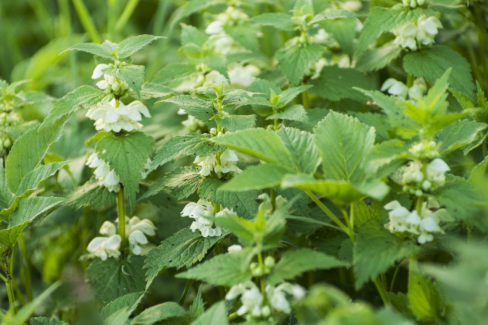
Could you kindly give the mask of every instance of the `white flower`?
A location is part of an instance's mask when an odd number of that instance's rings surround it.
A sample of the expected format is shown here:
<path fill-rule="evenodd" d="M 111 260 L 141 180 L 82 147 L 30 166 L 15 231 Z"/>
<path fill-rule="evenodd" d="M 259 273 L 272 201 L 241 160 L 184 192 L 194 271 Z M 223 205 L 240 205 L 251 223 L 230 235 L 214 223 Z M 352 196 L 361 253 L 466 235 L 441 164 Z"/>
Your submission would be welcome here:
<path fill-rule="evenodd" d="M 181 217 L 189 217 L 195 219 L 190 226 L 191 232 L 199 231 L 203 237 L 218 237 L 222 235 L 223 231 L 221 227 L 214 226 L 213 222 L 210 218 L 216 217 L 220 217 L 225 215 L 234 214 L 232 210 L 227 209 L 223 209 L 215 214 L 214 209 L 211 202 L 203 200 L 200 200 L 196 202 L 191 202 L 186 205 L 181 212 Z"/>
<path fill-rule="evenodd" d="M 108 132 L 114 131 L 115 132 L 119 132 L 123 130 L 129 132 L 140 129 L 143 125 L 138 122 L 142 120 L 142 116 L 150 117 L 150 114 L 145 105 L 138 101 L 135 101 L 126 106 L 123 102 L 119 101 L 118 108 L 116 105 L 116 100 L 112 99 L 111 101 L 104 100 L 97 105 L 89 109 L 86 115 L 90 119 L 95 120 L 95 128 L 98 130 L 104 130 Z"/>
<path fill-rule="evenodd" d="M 433 16 L 428 17 L 424 15 L 418 18 L 417 25 L 417 33 L 416 37 L 418 42 L 419 42 L 423 45 L 430 45 L 434 43 L 434 39 L 438 32 L 438 28 L 443 27 L 437 17 Z"/>
<path fill-rule="evenodd" d="M 427 179 L 435 186 L 438 187 L 444 185 L 446 179 L 444 174 L 450 170 L 450 168 L 442 159 L 438 158 L 433 160 L 427 165 L 426 172 Z"/>
<path fill-rule="evenodd" d="M 287 295 L 295 299 L 302 299 L 305 295 L 305 290 L 300 286 L 295 284 L 293 285 L 289 283 L 285 282 L 275 287 L 268 285 L 266 287 L 266 294 L 268 299 L 271 306 L 274 310 L 288 314 L 291 312 L 290 304 L 287 298 Z"/>
<path fill-rule="evenodd" d="M 227 149 L 217 158 L 217 155 L 211 155 L 203 157 L 196 156 L 194 163 L 200 166 L 199 174 L 203 176 L 208 176 L 214 171 L 218 175 L 234 172 L 239 172 L 241 171 L 236 165 L 238 158 L 233 150 Z"/>
<path fill-rule="evenodd" d="M 354 12 L 359 10 L 360 8 L 361 10 L 362 5 L 361 1 L 353 0 L 348 0 L 350 1 L 340 2 L 338 4 L 341 9 Z"/>
<path fill-rule="evenodd" d="M 206 33 L 211 35 L 214 34 L 219 34 L 224 32 L 223 27 L 223 25 L 221 21 L 215 21 L 208 25 L 205 31 Z"/>
<path fill-rule="evenodd" d="M 404 0 L 402 1 L 404 6 L 408 6 L 412 8 L 416 8 L 418 6 L 422 6 L 425 2 L 425 0 Z"/>
<path fill-rule="evenodd" d="M 252 65 L 243 66 L 239 65 L 228 71 L 230 81 L 232 85 L 242 86 L 243 87 L 247 87 L 251 85 L 255 81 L 255 77 L 259 74 L 260 70 L 256 66 Z"/>
<path fill-rule="evenodd" d="M 389 94 L 397 96 L 405 99 L 408 93 L 408 87 L 403 83 L 393 78 L 388 78 L 383 84 L 381 88 L 381 91 L 387 91 Z"/>
<path fill-rule="evenodd" d="M 128 236 L 129 246 L 131 252 L 135 255 L 141 255 L 143 246 L 148 244 L 147 236 L 154 236 L 156 228 L 150 220 L 146 219 L 141 219 L 136 216 L 126 220 L 126 232 Z"/>
<path fill-rule="evenodd" d="M 246 314 L 249 314 L 255 317 L 260 317 L 262 314 L 264 317 L 263 309 L 263 305 L 264 299 L 257 286 L 253 282 L 249 281 L 248 282 L 239 284 L 232 287 L 226 295 L 225 300 L 232 300 L 240 296 L 241 296 L 241 307 L 237 311 L 237 315 L 242 316 Z"/>
<path fill-rule="evenodd" d="M 389 223 L 386 225 L 390 232 L 402 232 L 407 231 L 408 227 L 406 220 L 410 214 L 409 210 L 402 206 L 401 206 L 399 202 L 395 200 L 390 202 L 383 207 L 387 210 L 390 210 L 388 214 L 389 214 Z"/>
<path fill-rule="evenodd" d="M 91 78 L 94 79 L 99 79 L 103 74 L 103 70 L 110 68 L 110 66 L 106 64 L 98 64 L 95 68 L 94 70 Z"/>
<path fill-rule="evenodd" d="M 330 38 L 330 35 L 323 29 L 319 29 L 316 34 L 312 35 L 310 41 L 313 43 L 322 43 L 326 41 Z"/>
<path fill-rule="evenodd" d="M 109 221 L 105 221 L 102 225 L 99 231 L 100 234 L 104 235 L 111 236 L 116 234 L 116 228 L 115 224 Z"/>
<path fill-rule="evenodd" d="M 417 44 L 416 39 L 417 31 L 417 27 L 413 21 L 408 23 L 400 26 L 394 29 L 393 32 L 396 37 L 393 43 L 400 46 L 403 48 L 408 48 L 412 50 L 417 50 Z"/>
<path fill-rule="evenodd" d="M 410 153 L 418 158 L 422 158 L 424 157 L 429 158 L 433 158 L 439 155 L 439 153 L 437 149 L 437 144 L 435 141 L 431 140 L 423 140 L 411 146 L 409 150 Z"/>
<path fill-rule="evenodd" d="M 422 171 L 423 166 L 421 162 L 417 160 L 413 160 L 415 161 L 410 161 L 407 165 L 401 168 L 402 173 L 403 171 L 402 178 L 402 183 L 404 184 L 415 183 L 419 184 L 424 179 L 424 175 Z"/>
<path fill-rule="evenodd" d="M 273 207 L 270 196 L 266 193 L 263 193 L 258 196 L 258 199 L 262 201 L 263 202 L 260 204 L 260 208 L 263 204 L 266 208 L 266 213 L 270 214 L 271 213 L 273 212 Z M 279 195 L 275 197 L 275 210 L 280 208 L 284 206 L 288 203 L 287 199 L 280 195 Z"/>
<path fill-rule="evenodd" d="M 88 253 L 89 252 L 88 256 L 93 257 L 98 257 L 104 260 L 111 257 L 117 258 L 121 255 L 119 250 L 121 242 L 121 239 L 119 235 L 113 235 L 109 237 L 96 237 L 89 242 L 87 249 Z"/>
<path fill-rule="evenodd" d="M 233 253 L 237 252 L 242 251 L 242 246 L 237 244 L 229 246 L 227 250 L 229 253 Z"/>
<path fill-rule="evenodd" d="M 205 81 L 202 87 L 214 87 L 224 85 L 228 85 L 228 82 L 224 75 L 214 70 L 212 70 L 212 71 L 205 75 Z"/>
<path fill-rule="evenodd" d="M 114 192 L 118 192 L 120 189 L 120 180 L 113 170 L 110 169 L 109 165 L 98 157 L 97 153 L 92 153 L 87 160 L 87 165 L 92 168 L 95 168 L 94 174 L 97 179 L 101 185 L 106 187 L 109 191 Z"/>

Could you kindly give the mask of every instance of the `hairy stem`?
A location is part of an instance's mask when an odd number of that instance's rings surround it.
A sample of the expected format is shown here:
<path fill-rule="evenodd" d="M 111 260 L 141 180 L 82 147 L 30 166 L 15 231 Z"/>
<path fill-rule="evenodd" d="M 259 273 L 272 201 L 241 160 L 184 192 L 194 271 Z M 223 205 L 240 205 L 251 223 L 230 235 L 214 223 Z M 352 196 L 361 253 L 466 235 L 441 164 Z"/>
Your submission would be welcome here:
<path fill-rule="evenodd" d="M 123 250 L 126 246 L 126 229 L 125 210 L 124 193 L 124 189 L 122 185 L 118 193 L 117 203 L 118 225 L 119 234 L 121 238 L 121 249 Z"/>

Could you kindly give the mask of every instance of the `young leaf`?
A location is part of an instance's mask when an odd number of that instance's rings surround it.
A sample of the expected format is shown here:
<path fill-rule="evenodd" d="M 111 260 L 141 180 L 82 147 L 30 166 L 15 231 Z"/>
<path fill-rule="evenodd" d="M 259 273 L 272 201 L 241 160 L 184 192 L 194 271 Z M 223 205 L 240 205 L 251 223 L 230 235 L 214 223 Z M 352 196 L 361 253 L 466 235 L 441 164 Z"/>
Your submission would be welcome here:
<path fill-rule="evenodd" d="M 284 127 L 280 129 L 277 133 L 288 150 L 292 158 L 296 170 L 308 174 L 313 174 L 320 163 L 320 155 L 318 149 L 313 141 L 313 137 L 310 133 L 293 128 Z"/>
<path fill-rule="evenodd" d="M 291 85 L 296 85 L 300 83 L 312 64 L 316 62 L 321 58 L 323 51 L 322 45 L 314 44 L 308 45 L 295 45 L 281 49 L 276 53 L 276 57 L 279 62 L 280 69 L 281 69 L 289 81 Z"/>
<path fill-rule="evenodd" d="M 469 120 L 464 119 L 455 122 L 442 129 L 435 134 L 435 140 L 441 144 L 439 149 L 441 153 L 452 151 L 466 146 L 479 139 L 483 132 L 488 126 L 487 124 Z"/>
<path fill-rule="evenodd" d="M 113 59 L 113 55 L 114 48 L 110 46 L 107 42 L 102 43 L 104 44 L 90 43 L 83 43 L 77 44 L 69 48 L 68 50 L 79 51 L 91 54 L 107 59 Z"/>
<path fill-rule="evenodd" d="M 101 309 L 100 316 L 103 320 L 107 318 L 114 313 L 122 309 L 126 309 L 129 314 L 133 312 L 137 307 L 143 298 L 145 292 L 141 291 L 139 292 L 135 292 L 127 294 L 117 298 L 110 302 Z"/>
<path fill-rule="evenodd" d="M 143 34 L 144 35 L 139 35 L 128 38 L 119 43 L 117 51 L 117 56 L 121 59 L 128 57 L 140 50 L 144 47 L 148 45 L 152 42 L 159 39 L 164 38 L 160 36 L 147 35 Z"/>
<path fill-rule="evenodd" d="M 397 46 L 392 42 L 390 42 L 378 48 L 371 49 L 364 52 L 359 58 L 356 64 L 356 66 L 359 70 L 363 72 L 376 71 L 381 69 L 388 65 L 392 61 L 400 55 L 402 51 L 401 47 Z"/>
<path fill-rule="evenodd" d="M 175 302 L 166 302 L 161 304 L 155 305 L 146 309 L 138 315 L 131 321 L 131 325 L 150 325 L 167 319 L 184 317 L 188 314 L 186 310 Z"/>
<path fill-rule="evenodd" d="M 296 24 L 292 21 L 291 16 L 283 13 L 266 13 L 253 17 L 251 21 L 253 25 L 264 26 L 272 26 L 280 30 L 288 31 L 292 31 L 296 28 Z"/>
<path fill-rule="evenodd" d="M 322 158 L 323 169 L 325 177 L 335 180 L 346 180 L 355 183 L 362 181 L 365 175 L 363 169 L 364 159 L 374 145 L 375 135 L 374 129 L 362 123 L 357 118 L 334 112 L 330 112 L 325 119 L 316 126 L 315 131 L 314 138 Z"/>
<path fill-rule="evenodd" d="M 275 164 L 264 163 L 246 168 L 243 172 L 238 174 L 220 188 L 220 190 L 238 192 L 242 191 L 255 190 L 279 186 L 284 176 L 290 172 L 289 170 Z"/>
<path fill-rule="evenodd" d="M 126 66 L 120 68 L 116 70 L 116 75 L 122 80 L 126 82 L 129 87 L 136 93 L 139 98 L 142 85 L 144 82 L 144 74 L 145 70 L 144 66 L 134 65 L 130 65 Z"/>
<path fill-rule="evenodd" d="M 146 257 L 144 265 L 147 285 L 148 288 L 159 272 L 167 268 L 174 267 L 178 269 L 185 267 L 189 267 L 204 258 L 208 250 L 212 248 L 221 238 L 215 237 L 203 237 L 197 232 L 193 232 L 189 229 L 185 228 L 166 239 L 157 247 L 151 250 Z"/>
<path fill-rule="evenodd" d="M 190 324 L 193 325 L 205 325 L 212 324 L 227 325 L 229 324 L 227 316 L 227 313 L 225 305 L 225 300 L 220 302 L 216 303 L 209 309 L 199 316 L 195 321 Z"/>
<path fill-rule="evenodd" d="M 318 269 L 327 269 L 345 266 L 348 266 L 348 263 L 342 262 L 331 256 L 306 248 L 296 249 L 298 250 L 289 251 L 283 255 L 273 269 L 271 273 L 266 280 L 266 284 L 274 285 L 296 277 L 305 272 Z"/>
<path fill-rule="evenodd" d="M 30 197 L 20 200 L 18 208 L 9 216 L 9 227 L 12 227 L 23 224 L 26 222 L 30 222 L 39 216 L 48 211 L 59 204 L 65 199 L 60 197 Z"/>
<path fill-rule="evenodd" d="M 220 285 L 231 286 L 250 280 L 252 276 L 249 268 L 248 267 L 248 252 L 246 251 L 219 255 L 184 272 L 176 275 L 177 278 L 182 278 L 200 280 L 215 285 Z"/>

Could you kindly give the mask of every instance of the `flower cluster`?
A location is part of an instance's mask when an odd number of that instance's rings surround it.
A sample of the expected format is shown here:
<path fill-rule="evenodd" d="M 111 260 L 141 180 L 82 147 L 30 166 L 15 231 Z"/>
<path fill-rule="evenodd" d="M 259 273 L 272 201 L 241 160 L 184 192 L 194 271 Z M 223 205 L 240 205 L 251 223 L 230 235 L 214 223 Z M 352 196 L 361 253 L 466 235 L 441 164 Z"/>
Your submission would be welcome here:
<path fill-rule="evenodd" d="M 432 159 L 439 156 L 438 148 L 438 144 L 435 141 L 431 140 L 423 140 L 417 143 L 416 143 L 410 147 L 409 152 L 410 153 L 418 159 L 423 159 L 425 158 Z"/>
<path fill-rule="evenodd" d="M 423 96 L 427 90 L 427 86 L 423 78 L 419 78 L 414 81 L 411 87 L 409 87 L 402 82 L 397 80 L 393 78 L 388 78 L 383 84 L 380 91 L 386 91 L 390 94 L 405 99 L 415 100 Z"/>
<path fill-rule="evenodd" d="M 244 66 L 242 65 L 237 65 L 230 69 L 228 73 L 231 85 L 239 87 L 247 87 L 251 85 L 255 81 L 256 77 L 260 72 L 260 69 L 253 65 L 249 64 Z"/>
<path fill-rule="evenodd" d="M 432 200 L 422 203 L 420 216 L 416 210 L 410 211 L 395 200 L 388 203 L 383 207 L 388 211 L 389 219 L 389 223 L 384 226 L 392 233 L 403 233 L 412 235 L 416 237 L 419 244 L 423 244 L 432 241 L 434 233 L 443 233 L 443 232 L 438 223 L 443 219 L 447 217 L 447 213 L 445 209 L 439 209 L 438 203 Z"/>
<path fill-rule="evenodd" d="M 404 48 L 407 48 L 415 51 L 421 46 L 428 46 L 434 44 L 434 39 L 442 25 L 438 18 L 434 16 L 428 16 L 423 15 L 416 20 L 400 26 L 393 30 L 393 32 L 396 37 L 394 43 Z"/>
<path fill-rule="evenodd" d="M 440 158 L 436 158 L 428 163 L 424 163 L 418 160 L 412 160 L 406 165 L 400 168 L 392 177 L 392 179 L 403 186 L 405 191 L 407 191 L 417 196 L 422 196 L 424 191 L 432 191 L 444 185 L 446 181 L 445 173 L 450 170 L 449 166 Z"/>
<path fill-rule="evenodd" d="M 233 150 L 227 149 L 225 151 L 219 154 L 209 155 L 204 157 L 196 156 L 194 163 L 200 167 L 199 174 L 203 176 L 209 176 L 213 172 L 220 177 L 224 174 L 233 173 L 237 173 L 241 171 L 237 166 L 238 158 L 236 154 Z"/>
<path fill-rule="evenodd" d="M 111 192 L 118 192 L 120 189 L 120 180 L 118 176 L 114 171 L 110 169 L 109 165 L 106 162 L 99 158 L 97 153 L 92 153 L 88 158 L 86 164 L 91 168 L 95 168 L 94 174 L 100 184 L 105 187 Z"/>
<path fill-rule="evenodd" d="M 425 4 L 425 0 L 402 0 L 403 4 L 405 7 L 416 8 L 418 6 L 423 6 Z"/>
<path fill-rule="evenodd" d="M 233 300 L 240 296 L 241 307 L 237 310 L 237 315 L 244 316 L 248 319 L 259 318 L 267 318 L 273 313 L 281 313 L 288 314 L 291 312 L 290 301 L 302 299 L 305 295 L 305 290 L 299 285 L 286 282 L 280 284 L 276 286 L 267 285 L 265 291 L 266 299 L 252 280 L 247 282 L 233 286 L 226 295 L 226 300 Z"/>
<path fill-rule="evenodd" d="M 98 64 L 95 69 L 92 76 L 93 80 L 103 77 L 103 80 L 97 82 L 97 86 L 101 89 L 105 90 L 108 94 L 102 101 L 88 110 L 86 116 L 95 121 L 95 129 L 110 132 L 118 132 L 125 131 L 130 132 L 135 130 L 139 130 L 142 126 L 140 122 L 143 116 L 150 117 L 150 113 L 145 105 L 139 101 L 134 101 L 126 106 L 119 98 L 126 94 L 129 88 L 126 83 L 113 75 L 109 73 L 103 73 L 107 70 L 117 69 L 107 64 Z"/>
<path fill-rule="evenodd" d="M 191 232 L 199 231 L 203 237 L 217 237 L 222 236 L 223 232 L 222 228 L 214 225 L 212 218 L 216 218 L 227 215 L 232 215 L 235 213 L 233 211 L 226 208 L 221 210 L 216 213 L 214 207 L 211 202 L 201 199 L 196 202 L 191 202 L 186 205 L 181 212 L 181 217 L 188 217 L 194 220 L 190 226 Z"/>
<path fill-rule="evenodd" d="M 89 252 L 88 257 L 97 257 L 105 260 L 111 257 L 118 258 L 120 254 L 121 236 L 115 233 L 117 229 L 115 224 L 106 220 L 100 228 L 99 232 L 104 237 L 96 237 L 88 244 L 87 251 Z M 148 244 L 147 236 L 155 236 L 155 226 L 149 219 L 140 219 L 135 216 L 132 218 L 127 218 L 126 223 L 126 232 L 128 237 L 130 252 L 135 255 L 141 255 L 143 247 Z"/>
<path fill-rule="evenodd" d="M 234 41 L 234 39 L 225 33 L 224 27 L 238 25 L 242 22 L 247 20 L 250 18 L 244 12 L 230 5 L 226 10 L 226 11 L 216 16 L 216 20 L 208 25 L 205 31 L 207 34 L 211 35 L 211 39 L 217 52 L 219 52 L 224 55 L 241 51 L 243 49 L 241 45 Z"/>

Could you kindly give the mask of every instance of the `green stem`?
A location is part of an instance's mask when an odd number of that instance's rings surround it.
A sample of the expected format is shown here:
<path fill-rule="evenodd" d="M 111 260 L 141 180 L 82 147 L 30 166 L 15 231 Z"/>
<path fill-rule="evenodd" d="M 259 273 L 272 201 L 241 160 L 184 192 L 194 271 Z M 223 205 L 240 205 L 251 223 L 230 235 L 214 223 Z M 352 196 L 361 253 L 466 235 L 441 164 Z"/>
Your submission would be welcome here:
<path fill-rule="evenodd" d="M 7 282 L 6 284 L 8 293 L 9 303 L 9 310 L 11 307 L 15 313 L 17 311 L 17 307 L 13 283 L 13 278 L 14 266 L 16 247 L 14 244 L 9 254 L 8 263 L 8 267 Z"/>
<path fill-rule="evenodd" d="M 391 303 L 389 299 L 388 294 L 385 287 L 385 284 L 381 276 L 379 276 L 373 281 L 380 296 L 382 300 L 385 307 L 389 306 Z"/>
<path fill-rule="evenodd" d="M 309 98 L 309 94 L 308 90 L 307 90 L 302 93 L 302 104 L 305 110 L 308 110 L 309 108 L 310 102 Z M 305 86 L 305 83 L 304 84 Z"/>
<path fill-rule="evenodd" d="M 73 3 L 82 24 L 84 28 L 89 35 L 92 41 L 98 43 L 100 43 L 102 40 L 98 32 L 97 31 L 91 16 L 90 16 L 86 7 L 82 0 L 73 0 Z"/>
<path fill-rule="evenodd" d="M 328 217 L 345 232 L 348 236 L 353 237 L 353 235 L 350 230 L 341 220 L 336 217 L 334 213 L 327 208 L 311 191 L 305 190 L 305 192 Z"/>
<path fill-rule="evenodd" d="M 265 269 L 263 260 L 261 252 L 259 252 L 257 256 L 258 256 L 258 261 L 260 270 L 264 270 Z M 260 283 L 261 293 L 263 297 L 266 297 L 265 292 L 265 285 L 263 277 L 260 277 Z"/>
<path fill-rule="evenodd" d="M 125 25 L 133 13 L 139 2 L 139 0 L 129 0 L 116 24 L 115 29 L 118 31 L 122 29 Z"/>
<path fill-rule="evenodd" d="M 119 234 L 121 238 L 121 252 L 126 246 L 126 231 L 125 210 L 124 193 L 124 189 L 122 185 L 118 193 L 117 205 L 118 221 L 118 226 Z"/>
<path fill-rule="evenodd" d="M 31 278 L 30 265 L 30 260 L 25 242 L 23 234 L 21 234 L 19 238 L 19 248 L 24 260 L 24 262 L 21 266 L 23 271 L 24 279 L 24 284 L 28 301 L 32 301 L 33 297 L 32 282 Z"/>

